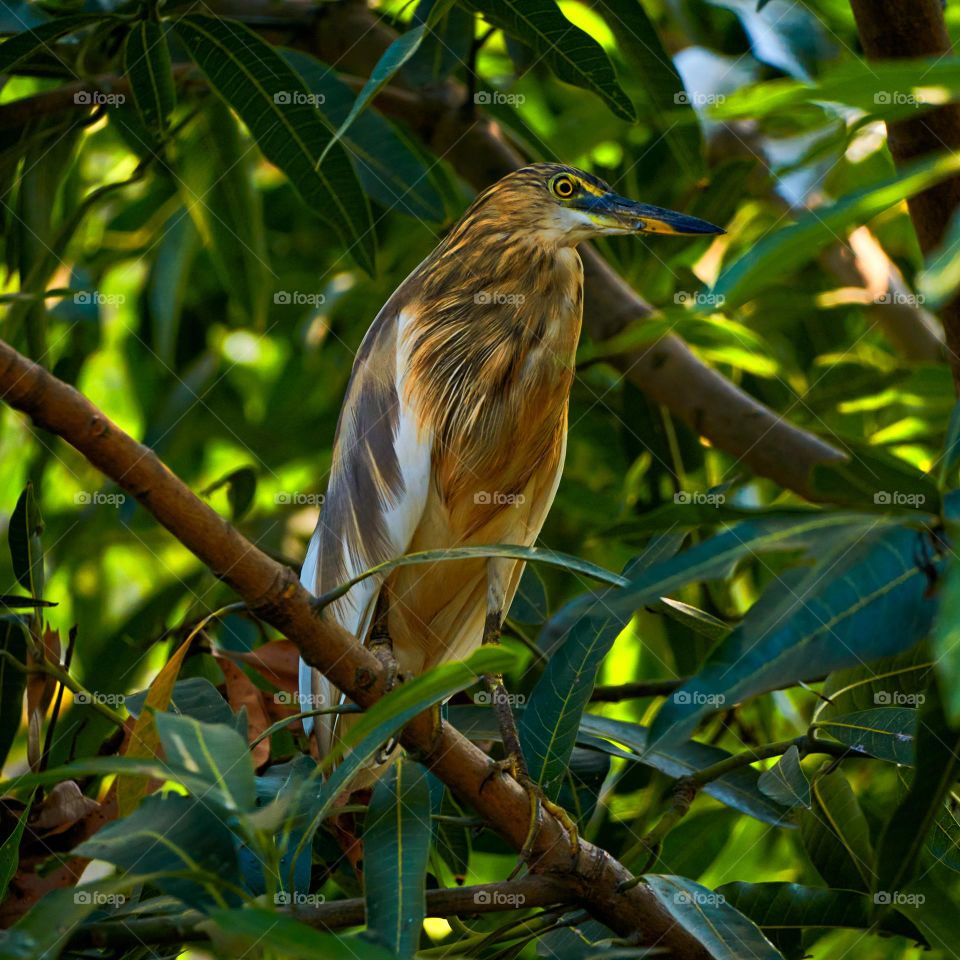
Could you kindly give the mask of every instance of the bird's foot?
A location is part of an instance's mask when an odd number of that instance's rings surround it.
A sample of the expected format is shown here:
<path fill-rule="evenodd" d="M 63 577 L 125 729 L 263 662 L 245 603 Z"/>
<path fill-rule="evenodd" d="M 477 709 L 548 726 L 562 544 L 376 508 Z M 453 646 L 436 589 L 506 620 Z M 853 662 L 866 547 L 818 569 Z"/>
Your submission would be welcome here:
<path fill-rule="evenodd" d="M 424 749 L 413 751 L 407 751 L 411 758 L 418 762 L 425 763 L 427 759 L 433 755 L 439 745 L 442 736 L 444 723 L 442 712 L 442 705 L 438 703 L 431 706 L 429 710 L 431 722 L 429 745 Z"/>
<path fill-rule="evenodd" d="M 574 821 L 563 807 L 546 797 L 541 788 L 529 775 L 524 762 L 516 754 L 510 753 L 500 761 L 494 761 L 480 788 L 482 790 L 493 777 L 499 775 L 509 775 L 526 791 L 530 804 L 530 821 L 528 830 L 519 854 L 518 863 L 507 879 L 513 879 L 522 867 L 530 861 L 543 823 L 543 811 L 545 810 L 557 819 L 567 833 L 572 858 L 577 858 L 580 849 L 578 829 Z"/>

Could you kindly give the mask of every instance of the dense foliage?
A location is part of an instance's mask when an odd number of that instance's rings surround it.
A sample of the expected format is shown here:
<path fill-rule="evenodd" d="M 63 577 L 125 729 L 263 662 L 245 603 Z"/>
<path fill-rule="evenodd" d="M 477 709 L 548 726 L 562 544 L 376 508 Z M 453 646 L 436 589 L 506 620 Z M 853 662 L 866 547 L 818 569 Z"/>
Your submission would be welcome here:
<path fill-rule="evenodd" d="M 528 564 L 501 651 L 427 674 L 380 702 L 353 734 L 354 753 L 326 781 L 309 755 L 298 717 L 295 647 L 258 621 L 139 505 L 69 447 L 5 407 L 0 413 L 0 508 L 9 522 L 8 550 L 0 561 L 0 835 L 1 957 L 352 956 L 590 957 L 616 943 L 622 956 L 648 956 L 575 907 L 486 909 L 493 894 L 478 888 L 478 916 L 424 919 L 424 891 L 506 879 L 517 855 L 412 757 L 341 810 L 349 775 L 418 711 L 448 698 L 447 720 L 497 754 L 497 732 L 478 674 L 504 664 L 532 774 L 589 838 L 628 866 L 715 958 L 912 958 L 960 956 L 960 568 L 955 563 L 960 419 L 935 313 L 955 297 L 960 218 L 940 249 L 922 253 L 904 200 L 960 171 L 960 153 L 947 150 L 895 167 L 884 126 L 960 98 L 960 60 L 866 63 L 851 11 L 843 0 L 601 0 L 428 0 L 377 4 L 367 31 L 363 3 L 190 6 L 178 0 L 54 0 L 4 5 L 0 51 L 3 339 L 76 386 L 267 552 L 297 568 L 321 507 L 337 415 L 356 348 L 380 305 L 465 209 L 481 174 L 455 148 L 475 117 L 524 157 L 571 162 L 615 184 L 618 192 L 725 225 L 718 240 L 611 238 L 597 248 L 656 312 L 600 340 L 587 317 L 572 401 L 566 471 L 534 561 Z M 739 389 L 843 453 L 784 486 L 751 472 L 753 440 L 733 451 L 705 440 L 629 373 L 634 360 L 670 332 Z M 365 896 L 367 916 L 322 933 L 293 917 Z M 425 136 L 440 90 L 452 97 L 456 128 L 444 150 Z M 365 841 L 360 881 L 354 837 Z"/>

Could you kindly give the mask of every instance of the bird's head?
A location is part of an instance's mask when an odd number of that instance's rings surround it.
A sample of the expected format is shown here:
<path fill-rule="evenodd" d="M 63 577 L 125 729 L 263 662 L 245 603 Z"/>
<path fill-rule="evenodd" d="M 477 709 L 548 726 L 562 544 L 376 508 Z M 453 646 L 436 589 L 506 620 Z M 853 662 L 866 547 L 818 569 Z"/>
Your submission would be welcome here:
<path fill-rule="evenodd" d="M 615 234 L 722 235 L 724 230 L 703 220 L 666 209 L 634 201 L 619 195 L 605 182 L 576 168 L 556 163 L 539 163 L 526 166 L 505 177 L 477 199 L 477 214 L 483 207 L 489 213 L 494 211 L 513 228 L 528 231 L 546 243 L 562 246 L 572 246 L 592 237 Z"/>

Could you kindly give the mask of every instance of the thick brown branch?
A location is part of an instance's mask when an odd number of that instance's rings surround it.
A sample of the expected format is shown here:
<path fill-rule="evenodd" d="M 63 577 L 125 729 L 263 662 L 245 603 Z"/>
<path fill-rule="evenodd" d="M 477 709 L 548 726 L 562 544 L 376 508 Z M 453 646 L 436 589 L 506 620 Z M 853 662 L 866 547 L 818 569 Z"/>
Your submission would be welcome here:
<path fill-rule="evenodd" d="M 100 470 L 137 499 L 179 541 L 236 591 L 259 616 L 294 641 L 308 662 L 322 671 L 358 704 L 366 708 L 383 695 L 386 677 L 382 663 L 342 628 L 320 617 L 292 570 L 277 563 L 253 545 L 189 490 L 150 450 L 122 431 L 83 395 L 0 340 L 0 398 L 29 416 L 35 424 L 64 438 Z M 546 814 L 533 852 L 532 871 L 562 881 L 572 898 L 621 935 L 669 948 L 675 957 L 707 960 L 706 951 L 675 922 L 645 885 L 619 892 L 630 873 L 604 850 L 582 840 L 577 858 L 571 857 L 569 839 L 559 820 Z M 402 734 L 402 744 L 422 755 L 428 767 L 519 851 L 527 831 L 529 803 L 524 789 L 509 776 L 490 776 L 492 760 L 447 723 L 436 738 L 433 720 L 428 713 L 411 722 Z"/>
<path fill-rule="evenodd" d="M 940 0 L 920 0 L 907 4 L 894 0 L 851 0 L 863 49 L 870 59 L 939 58 L 953 52 Z M 888 124 L 888 146 L 897 165 L 903 166 L 920 157 L 935 153 L 960 150 L 960 104 L 950 103 Z M 954 176 L 908 199 L 908 206 L 921 248 L 925 254 L 937 249 L 942 242 L 951 219 L 960 204 L 960 177 Z M 960 392 L 960 297 L 956 297 L 940 310 L 954 382 Z"/>

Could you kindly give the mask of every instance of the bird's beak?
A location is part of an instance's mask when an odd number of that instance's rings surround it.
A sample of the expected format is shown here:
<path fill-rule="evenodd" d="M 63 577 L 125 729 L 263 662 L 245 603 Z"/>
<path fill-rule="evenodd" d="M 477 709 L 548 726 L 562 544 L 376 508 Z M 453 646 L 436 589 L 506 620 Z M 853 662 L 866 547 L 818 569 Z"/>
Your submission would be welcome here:
<path fill-rule="evenodd" d="M 677 212 L 651 205 L 635 202 L 612 192 L 598 197 L 589 198 L 584 208 L 599 230 L 604 233 L 644 233 L 674 235 L 723 235 L 726 231 L 706 221 Z"/>

